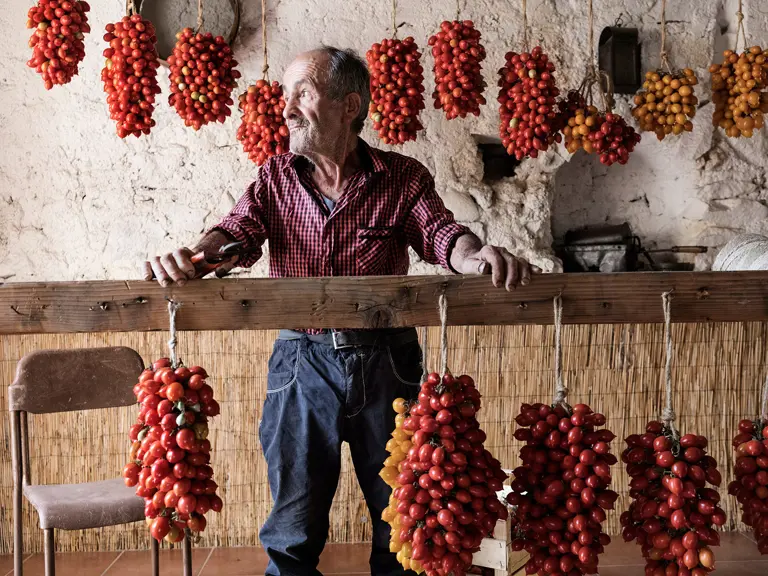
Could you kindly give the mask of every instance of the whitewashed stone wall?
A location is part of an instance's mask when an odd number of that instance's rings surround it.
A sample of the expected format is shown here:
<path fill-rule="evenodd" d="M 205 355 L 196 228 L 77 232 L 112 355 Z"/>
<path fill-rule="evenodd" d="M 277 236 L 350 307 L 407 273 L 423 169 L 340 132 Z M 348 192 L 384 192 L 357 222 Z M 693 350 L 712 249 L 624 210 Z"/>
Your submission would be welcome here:
<path fill-rule="evenodd" d="M 238 118 L 193 133 L 164 103 L 156 113 L 157 126 L 149 137 L 120 141 L 108 116 L 100 79 L 103 27 L 122 16 L 123 1 L 92 1 L 86 59 L 72 84 L 46 92 L 38 76 L 24 65 L 30 54 L 25 19 L 32 0 L 7 0 L 0 12 L 0 113 L 0 277 L 12 281 L 138 278 L 138 265 L 147 256 L 191 242 L 230 209 L 256 171 L 235 139 Z M 711 104 L 699 110 L 692 138 L 659 144 L 646 136 L 627 166 L 606 168 L 580 154 L 571 159 L 562 149 L 521 165 L 516 176 L 488 185 L 482 182 L 483 166 L 472 134 L 497 134 L 496 73 L 507 50 L 520 47 L 522 35 L 519 3 L 506 0 L 464 1 L 463 17 L 473 19 L 482 32 L 488 55 L 485 68 L 489 102 L 480 118 L 449 122 L 430 107 L 423 115 L 426 132 L 401 150 L 427 164 L 447 205 L 486 241 L 503 245 L 550 270 L 559 269 L 551 251 L 552 235 L 584 224 L 630 222 L 646 243 L 659 245 L 703 243 L 717 248 L 739 231 L 768 232 L 768 142 L 763 133 L 749 141 L 728 141 L 710 128 Z M 374 42 L 389 35 L 390 3 L 349 0 L 269 0 L 270 69 L 277 78 L 295 53 L 322 43 L 354 48 L 363 53 Z M 708 100 L 708 65 L 723 47 L 733 43 L 735 2 L 685 0 L 668 2 L 672 64 L 694 67 L 702 80 L 701 100 Z M 582 0 L 528 0 L 533 37 L 541 40 L 557 64 L 560 84 L 567 88 L 578 84 L 586 63 L 586 2 Z M 659 2 L 647 0 L 596 1 L 596 35 L 620 15 L 625 24 L 640 28 L 645 68 L 657 65 Z M 441 21 L 455 15 L 455 1 L 399 0 L 399 21 L 407 22 L 400 34 L 415 36 L 422 47 Z M 260 6 L 245 1 L 241 34 L 235 46 L 245 84 L 261 76 Z M 760 1 L 745 2 L 748 34 L 753 42 L 768 43 L 768 4 Z M 415 262 L 413 273 L 433 272 L 433 268 Z M 698 267 L 708 267 L 715 253 L 698 259 Z M 194 11 L 181 11 L 189 20 L 178 25 L 194 25 Z M 263 262 L 247 273 L 265 275 Z M 433 58 L 427 53 L 423 64 L 430 71 Z M 161 86 L 167 94 L 168 79 L 161 73 Z M 368 127 L 364 135 L 373 143 L 374 135 Z M 626 98 L 617 107 L 628 113 Z M 427 94 L 434 87 L 427 73 Z"/>

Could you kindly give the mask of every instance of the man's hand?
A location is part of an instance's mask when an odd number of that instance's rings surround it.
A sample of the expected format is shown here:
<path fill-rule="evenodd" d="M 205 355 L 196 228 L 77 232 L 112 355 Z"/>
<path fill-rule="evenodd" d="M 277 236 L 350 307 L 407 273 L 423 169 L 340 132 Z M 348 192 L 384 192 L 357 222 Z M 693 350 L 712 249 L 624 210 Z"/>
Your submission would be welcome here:
<path fill-rule="evenodd" d="M 190 258 L 195 254 L 192 250 L 186 247 L 183 247 L 162 256 L 157 256 L 150 260 L 144 262 L 143 269 L 144 280 L 152 280 L 154 276 L 163 287 L 170 286 L 173 281 L 179 286 L 184 286 L 188 280 L 194 278 L 195 274 L 195 267 Z"/>
<path fill-rule="evenodd" d="M 537 273 L 542 272 L 538 267 L 530 265 L 525 259 L 517 257 L 509 252 L 506 248 L 489 245 L 485 245 L 474 255 L 465 260 L 465 266 L 476 273 L 481 274 L 491 274 L 494 286 L 499 287 L 503 285 L 508 290 L 514 289 L 517 284 L 524 286 L 529 284 L 532 272 Z"/>
<path fill-rule="evenodd" d="M 459 272 L 465 274 L 491 274 L 494 286 L 499 287 L 503 286 L 508 290 L 514 289 L 517 284 L 524 286 L 530 282 L 531 274 L 542 272 L 538 267 L 530 265 L 526 260 L 513 255 L 506 248 L 489 245 L 485 245 L 473 234 L 466 234 L 458 239 L 450 257 L 452 266 Z"/>
<path fill-rule="evenodd" d="M 170 286 L 174 282 L 180 287 L 185 285 L 188 280 L 195 278 L 197 274 L 191 258 L 195 254 L 202 251 L 213 252 L 232 241 L 229 237 L 218 231 L 213 231 L 202 238 L 194 248 L 183 247 L 171 252 L 144 262 L 143 267 L 143 279 L 148 280 L 155 278 L 164 287 Z M 235 256 L 228 262 L 224 262 L 215 272 L 218 277 L 224 276 L 234 267 L 239 257 Z"/>

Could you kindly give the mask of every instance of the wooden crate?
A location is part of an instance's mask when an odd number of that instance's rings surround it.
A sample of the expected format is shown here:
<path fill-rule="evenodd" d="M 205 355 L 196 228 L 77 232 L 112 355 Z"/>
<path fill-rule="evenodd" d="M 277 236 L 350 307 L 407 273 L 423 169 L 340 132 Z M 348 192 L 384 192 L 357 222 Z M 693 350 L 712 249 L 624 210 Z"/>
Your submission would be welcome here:
<path fill-rule="evenodd" d="M 523 568 L 528 559 L 528 554 L 523 551 L 516 552 L 511 549 L 511 524 L 505 520 L 499 520 L 496 525 L 492 537 L 483 539 L 480 550 L 473 557 L 473 566 L 482 569 L 480 573 L 496 576 L 505 576 L 522 573 Z M 512 491 L 506 484 L 501 491 L 497 492 L 500 501 L 506 504 L 505 496 Z M 506 474 L 511 475 L 511 471 L 505 470 Z"/>
<path fill-rule="evenodd" d="M 473 556 L 473 565 L 493 571 L 493 576 L 506 576 L 516 573 L 523 568 L 528 559 L 528 554 L 523 551 L 516 552 L 511 549 L 511 532 L 509 522 L 500 519 L 495 528 L 492 537 L 483 539 L 480 551 Z"/>

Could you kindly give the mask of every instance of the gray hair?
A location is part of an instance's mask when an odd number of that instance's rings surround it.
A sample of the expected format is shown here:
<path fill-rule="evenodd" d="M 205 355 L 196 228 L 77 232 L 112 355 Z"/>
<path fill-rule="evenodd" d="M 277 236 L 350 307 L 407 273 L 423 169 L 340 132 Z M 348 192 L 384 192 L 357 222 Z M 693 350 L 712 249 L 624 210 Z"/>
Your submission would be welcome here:
<path fill-rule="evenodd" d="M 370 76 L 366 62 L 353 50 L 349 49 L 344 50 L 329 46 L 322 46 L 316 51 L 328 55 L 327 88 L 326 96 L 335 101 L 340 101 L 351 93 L 359 94 L 361 101 L 361 107 L 357 117 L 353 121 L 351 125 L 352 130 L 358 135 L 362 130 L 369 110 L 370 96 Z"/>

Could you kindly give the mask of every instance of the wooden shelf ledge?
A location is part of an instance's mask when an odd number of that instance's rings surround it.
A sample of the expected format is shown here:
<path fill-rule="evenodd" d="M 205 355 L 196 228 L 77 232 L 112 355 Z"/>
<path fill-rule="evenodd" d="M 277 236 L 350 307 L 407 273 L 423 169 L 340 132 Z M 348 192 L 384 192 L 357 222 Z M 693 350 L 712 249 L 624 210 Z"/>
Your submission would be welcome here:
<path fill-rule="evenodd" d="M 35 283 L 7 283 L 0 285 L 0 334 L 135 331 L 167 330 L 168 326 L 167 298 L 182 302 L 177 318 L 178 330 L 225 330 L 295 328 L 364 328 L 439 325 L 437 301 L 443 291 L 448 299 L 448 322 L 453 325 L 553 324 L 553 297 L 562 294 L 564 324 L 625 323 L 654 323 L 663 321 L 661 294 L 673 289 L 672 318 L 674 322 L 768 321 L 768 272 L 653 272 L 606 274 L 547 274 L 535 277 L 529 286 L 509 292 L 494 288 L 489 276 L 338 277 L 275 279 L 216 279 L 195 281 L 182 288 L 163 288 L 153 281 L 95 281 Z"/>

